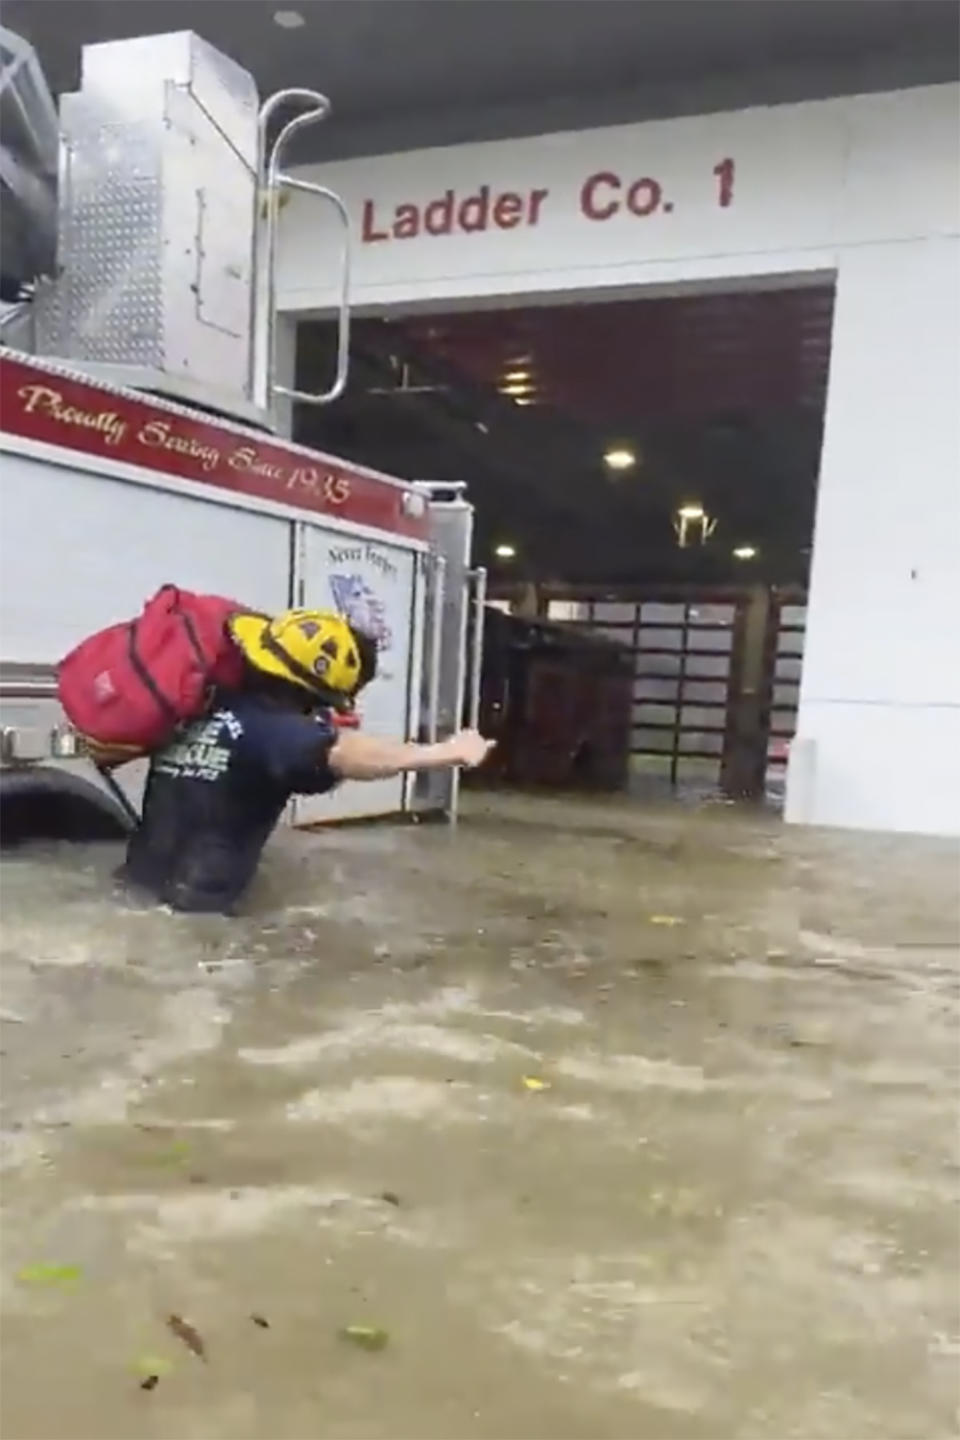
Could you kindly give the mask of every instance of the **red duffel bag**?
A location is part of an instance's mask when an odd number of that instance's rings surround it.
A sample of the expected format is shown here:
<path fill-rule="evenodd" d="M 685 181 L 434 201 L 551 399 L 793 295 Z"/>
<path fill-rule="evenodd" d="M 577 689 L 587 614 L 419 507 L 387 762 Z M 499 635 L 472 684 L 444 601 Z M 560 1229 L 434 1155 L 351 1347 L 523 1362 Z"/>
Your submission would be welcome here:
<path fill-rule="evenodd" d="M 139 617 L 111 626 L 88 637 L 62 660 L 58 668 L 58 694 L 67 718 L 102 762 L 112 763 L 165 746 L 179 726 L 204 714 L 216 686 L 239 686 L 243 677 L 243 658 L 228 633 L 227 621 L 245 607 L 224 597 L 194 593 L 166 584 L 148 601 Z"/>

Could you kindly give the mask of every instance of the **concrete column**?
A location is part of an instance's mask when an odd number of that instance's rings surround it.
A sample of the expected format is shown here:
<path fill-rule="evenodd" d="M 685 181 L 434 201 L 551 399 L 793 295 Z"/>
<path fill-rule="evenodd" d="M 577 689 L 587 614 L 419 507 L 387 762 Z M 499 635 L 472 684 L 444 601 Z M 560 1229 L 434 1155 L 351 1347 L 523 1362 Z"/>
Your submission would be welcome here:
<path fill-rule="evenodd" d="M 536 619 L 540 616 L 539 594 L 536 586 L 531 583 L 524 583 L 514 601 L 512 609 L 514 614 L 525 618 Z"/>
<path fill-rule="evenodd" d="M 735 692 L 728 711 L 728 738 L 721 770 L 721 789 L 732 798 L 759 798 L 763 795 L 766 764 L 766 728 L 763 723 L 767 658 L 766 645 L 771 603 L 770 589 L 765 585 L 758 585 L 752 589 L 744 614 Z"/>
<path fill-rule="evenodd" d="M 960 385 L 960 240 L 952 237 L 856 246 L 843 253 L 839 276 L 797 735 L 791 749 L 785 817 L 792 822 L 960 835 Z"/>

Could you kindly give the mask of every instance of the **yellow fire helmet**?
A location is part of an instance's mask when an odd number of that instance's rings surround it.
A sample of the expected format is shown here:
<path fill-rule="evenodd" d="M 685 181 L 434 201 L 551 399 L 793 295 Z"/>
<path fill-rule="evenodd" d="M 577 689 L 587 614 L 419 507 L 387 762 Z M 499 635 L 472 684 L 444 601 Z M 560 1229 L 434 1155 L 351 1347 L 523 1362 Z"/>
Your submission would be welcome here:
<path fill-rule="evenodd" d="M 241 614 L 231 617 L 230 626 L 232 637 L 250 664 L 263 673 L 300 686 L 333 705 L 347 705 L 361 684 L 371 678 L 371 658 L 366 654 L 371 642 L 355 634 L 343 617 L 333 612 L 301 609 L 286 612 L 271 620 L 261 615 Z"/>

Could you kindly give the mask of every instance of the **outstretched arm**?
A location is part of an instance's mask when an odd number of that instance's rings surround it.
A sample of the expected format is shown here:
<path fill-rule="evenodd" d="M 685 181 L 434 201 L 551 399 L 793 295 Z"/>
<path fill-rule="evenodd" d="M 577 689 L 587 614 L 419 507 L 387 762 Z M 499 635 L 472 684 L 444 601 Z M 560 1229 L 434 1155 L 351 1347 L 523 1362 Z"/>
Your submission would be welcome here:
<path fill-rule="evenodd" d="M 350 731 L 340 731 L 328 755 L 329 768 L 340 778 L 367 781 L 388 778 L 407 772 L 434 770 L 459 766 L 474 768 L 480 765 L 493 747 L 494 742 L 485 739 L 475 731 L 465 730 L 439 743 L 423 744 L 394 741 Z"/>

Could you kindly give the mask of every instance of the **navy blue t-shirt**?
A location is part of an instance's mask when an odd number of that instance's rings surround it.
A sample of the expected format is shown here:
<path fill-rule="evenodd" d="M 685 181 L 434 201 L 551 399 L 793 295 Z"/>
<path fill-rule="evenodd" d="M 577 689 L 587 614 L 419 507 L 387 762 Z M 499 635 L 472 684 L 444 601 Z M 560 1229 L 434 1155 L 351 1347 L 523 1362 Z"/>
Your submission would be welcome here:
<path fill-rule="evenodd" d="M 292 794 L 324 794 L 337 783 L 327 759 L 337 733 L 328 713 L 309 716 L 278 708 L 254 693 L 220 693 L 209 715 L 193 723 L 166 749 L 152 757 L 140 825 L 129 843 L 123 878 L 179 910 L 230 912 L 253 878 L 264 846 Z"/>

